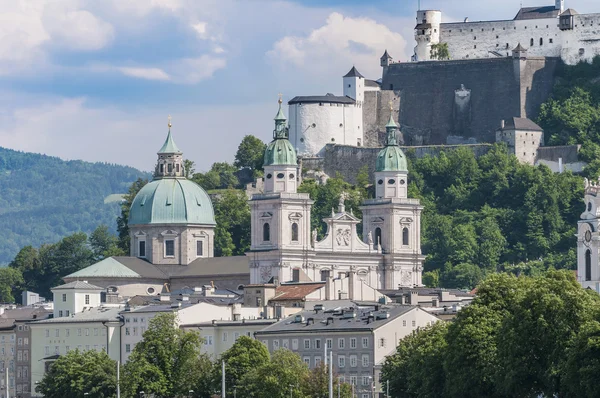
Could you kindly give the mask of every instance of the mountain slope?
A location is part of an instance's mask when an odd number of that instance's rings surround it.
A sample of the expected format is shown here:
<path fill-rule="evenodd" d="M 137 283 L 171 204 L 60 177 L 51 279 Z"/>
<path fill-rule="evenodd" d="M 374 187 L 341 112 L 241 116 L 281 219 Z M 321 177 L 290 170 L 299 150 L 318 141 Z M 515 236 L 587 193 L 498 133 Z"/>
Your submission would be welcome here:
<path fill-rule="evenodd" d="M 81 161 L 65 161 L 55 157 L 11 150 L 0 147 L 0 230 L 2 234 L 0 241 L 0 264 L 5 264 L 11 261 L 19 250 L 26 245 L 38 246 L 45 243 L 52 243 L 69 234 L 79 231 L 88 233 L 101 224 L 107 224 L 111 229 L 115 229 L 115 220 L 120 211 L 118 202 L 112 197 L 104 203 L 107 196 L 127 192 L 128 186 L 139 177 L 148 178 L 150 175 L 131 167 L 102 163 L 92 163 Z"/>

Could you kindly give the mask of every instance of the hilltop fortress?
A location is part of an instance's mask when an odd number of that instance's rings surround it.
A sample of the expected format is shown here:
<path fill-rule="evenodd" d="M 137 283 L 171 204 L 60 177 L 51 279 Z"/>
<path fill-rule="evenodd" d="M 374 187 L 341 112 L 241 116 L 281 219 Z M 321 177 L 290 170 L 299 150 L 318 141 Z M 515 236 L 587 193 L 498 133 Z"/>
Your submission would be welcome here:
<path fill-rule="evenodd" d="M 478 154 L 486 153 L 491 143 L 504 141 L 521 161 L 532 164 L 545 163 L 557 172 L 566 169 L 581 170 L 582 165 L 577 159 L 578 146 L 544 148 L 543 131 L 532 121 L 537 118 L 540 106 L 551 94 L 558 68 L 564 63 L 589 62 L 600 53 L 600 14 L 579 14 L 573 9 L 564 9 L 564 1 L 557 1 L 553 6 L 521 8 L 513 20 L 451 23 L 441 23 L 441 11 L 418 10 L 415 31 L 416 47 L 412 62 L 396 62 L 387 50 L 379 60 L 383 75 L 378 79 L 366 79 L 354 66 L 343 78 L 343 95 L 297 96 L 288 102 L 290 119 L 290 140 L 302 158 L 304 168 L 321 170 L 330 175 L 340 172 L 352 182 L 355 175 L 352 161 L 370 164 L 374 149 L 383 146 L 385 138 L 385 124 L 391 114 L 400 124 L 399 143 L 406 147 L 414 147 L 417 156 L 436 153 L 450 145 L 468 145 Z M 440 59 L 440 47 L 447 48 L 447 59 Z"/>

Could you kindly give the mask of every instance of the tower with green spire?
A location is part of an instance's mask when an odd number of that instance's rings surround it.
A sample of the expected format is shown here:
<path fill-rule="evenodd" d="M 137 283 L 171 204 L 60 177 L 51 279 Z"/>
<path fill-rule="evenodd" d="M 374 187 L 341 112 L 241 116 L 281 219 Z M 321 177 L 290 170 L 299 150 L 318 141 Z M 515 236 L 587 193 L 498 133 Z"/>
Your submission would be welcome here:
<path fill-rule="evenodd" d="M 169 115 L 168 129 L 168 133 L 165 141 L 163 145 L 157 153 L 158 159 L 154 175 L 154 179 L 163 178 L 184 178 L 185 174 L 183 166 L 183 153 L 177 146 L 174 141 L 171 132 L 171 118 Z"/>
<path fill-rule="evenodd" d="M 393 118 L 393 113 L 391 113 L 390 118 L 386 126 L 386 145 L 379 153 L 377 157 L 375 170 L 376 186 L 376 198 L 388 198 L 392 197 L 407 198 L 407 181 L 408 167 L 406 157 L 401 149 L 398 145 L 397 136 L 398 127 Z"/>
<path fill-rule="evenodd" d="M 267 146 L 264 156 L 265 188 L 265 192 L 280 192 L 295 193 L 297 188 L 297 172 L 298 168 L 296 151 L 289 140 L 289 130 L 287 126 L 287 120 L 282 109 L 282 101 L 280 97 L 278 113 L 275 117 L 275 128 L 273 132 L 273 140 Z"/>

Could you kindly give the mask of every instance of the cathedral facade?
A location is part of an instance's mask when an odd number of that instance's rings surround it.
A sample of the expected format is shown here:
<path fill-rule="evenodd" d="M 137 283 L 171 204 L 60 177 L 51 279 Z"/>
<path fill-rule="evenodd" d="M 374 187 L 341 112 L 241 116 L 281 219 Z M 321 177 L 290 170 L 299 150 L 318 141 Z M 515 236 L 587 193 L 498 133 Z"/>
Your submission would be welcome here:
<path fill-rule="evenodd" d="M 422 209 L 418 200 L 407 198 L 407 161 L 397 142 L 398 127 L 391 116 L 386 127 L 386 146 L 380 151 L 377 161 L 375 176 L 376 198 L 365 200 L 362 207 L 363 220 L 358 219 L 345 206 L 346 193 L 341 193 L 337 209 L 332 209 L 331 215 L 323 220 L 327 226 L 325 236 L 319 241 L 316 230 L 311 230 L 311 208 L 313 203 L 308 194 L 297 192 L 298 168 L 296 152 L 289 140 L 289 132 L 286 119 L 282 112 L 280 100 L 280 108 L 275 120 L 274 138 L 265 151 L 265 193 L 255 194 L 250 201 L 252 234 L 250 250 L 247 254 L 249 261 L 251 284 L 260 284 L 272 281 L 323 281 L 351 272 L 374 289 L 391 289 L 420 286 L 423 260 L 420 244 L 420 218 Z M 358 236 L 357 225 L 363 222 L 363 237 Z"/>

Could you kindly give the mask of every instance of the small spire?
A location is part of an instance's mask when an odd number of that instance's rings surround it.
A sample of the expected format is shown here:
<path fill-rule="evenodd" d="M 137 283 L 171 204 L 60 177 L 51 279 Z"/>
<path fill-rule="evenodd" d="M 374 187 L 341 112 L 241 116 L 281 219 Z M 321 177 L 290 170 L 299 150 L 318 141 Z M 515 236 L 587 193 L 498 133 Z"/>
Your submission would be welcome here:
<path fill-rule="evenodd" d="M 275 118 L 274 117 L 275 123 L 275 129 L 273 133 L 273 139 L 288 139 L 288 129 L 286 125 L 287 120 L 283 112 L 282 107 L 282 95 L 280 92 L 278 101 L 279 107 L 278 112 Z"/>
<path fill-rule="evenodd" d="M 171 120 L 171 115 L 168 115 L 168 128 L 170 129 L 172 127 Z"/>
<path fill-rule="evenodd" d="M 393 115 L 393 105 L 392 101 L 389 102 L 390 110 L 390 117 L 388 122 L 386 126 L 385 125 L 387 134 L 386 139 L 386 146 L 398 145 L 397 144 L 397 142 L 396 131 L 398 127 L 394 120 Z"/>

